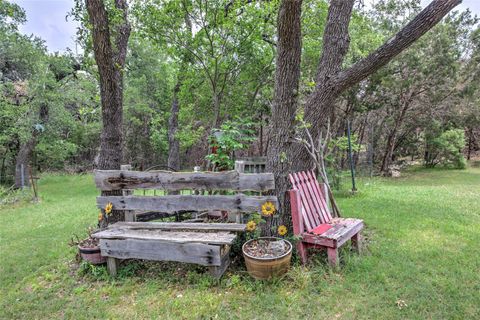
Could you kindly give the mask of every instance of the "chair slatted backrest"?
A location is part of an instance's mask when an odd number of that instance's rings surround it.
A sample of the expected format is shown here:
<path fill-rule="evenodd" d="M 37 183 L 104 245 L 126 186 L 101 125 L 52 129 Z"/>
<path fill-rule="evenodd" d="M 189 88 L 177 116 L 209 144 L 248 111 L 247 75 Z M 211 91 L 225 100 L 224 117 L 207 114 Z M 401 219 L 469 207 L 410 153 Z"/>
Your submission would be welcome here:
<path fill-rule="evenodd" d="M 299 190 L 301 200 L 303 221 L 307 231 L 310 231 L 319 225 L 330 222 L 332 218 L 329 208 L 326 202 L 324 192 L 322 191 L 313 171 L 305 171 L 296 173 L 288 174 L 294 190 Z"/>

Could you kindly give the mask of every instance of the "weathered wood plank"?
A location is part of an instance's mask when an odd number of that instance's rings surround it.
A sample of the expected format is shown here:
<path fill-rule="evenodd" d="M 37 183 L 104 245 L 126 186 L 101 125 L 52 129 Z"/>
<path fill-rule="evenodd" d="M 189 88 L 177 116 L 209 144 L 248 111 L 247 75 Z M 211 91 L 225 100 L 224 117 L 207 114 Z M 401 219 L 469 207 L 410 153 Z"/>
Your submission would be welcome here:
<path fill-rule="evenodd" d="M 249 174 L 239 173 L 235 171 L 215 172 L 185 172 L 151 171 L 147 172 L 133 171 L 111 170 L 95 170 L 95 182 L 98 189 L 103 190 L 138 189 L 160 189 L 174 191 L 189 189 L 196 190 L 204 189 L 209 190 L 259 191 L 266 191 L 275 189 L 273 173 Z"/>
<path fill-rule="evenodd" d="M 360 220 L 360 222 L 348 228 L 348 231 L 344 232 L 336 239 L 337 245 L 339 247 L 342 245 L 352 237 L 363 229 L 363 221 Z"/>
<path fill-rule="evenodd" d="M 220 250 L 222 248 L 218 245 L 210 245 L 198 243 L 190 243 L 186 244 L 151 240 L 127 239 L 122 240 L 116 239 L 100 239 L 100 248 L 103 256 L 121 259 L 141 259 L 157 261 L 173 261 L 198 264 L 206 266 L 222 266 Z"/>
<path fill-rule="evenodd" d="M 209 267 L 209 272 L 214 278 L 219 279 L 220 279 L 230 264 L 229 251 L 228 249 L 225 254 L 224 252 L 223 255 L 221 258 L 221 262 L 220 266 L 213 266 Z"/>
<path fill-rule="evenodd" d="M 120 228 L 133 230 L 138 229 L 148 229 L 171 230 L 193 230 L 222 231 L 243 232 L 246 228 L 246 224 L 228 223 L 204 223 L 164 222 L 118 222 L 108 226 L 107 229 L 111 229 Z"/>
<path fill-rule="evenodd" d="M 278 208 L 278 201 L 276 197 L 272 196 L 247 196 L 240 194 L 235 195 L 213 195 L 209 196 L 195 195 L 174 195 L 153 197 L 149 196 L 103 196 L 97 197 L 97 207 L 104 208 L 107 203 L 112 203 L 114 210 L 129 210 L 152 211 L 171 213 L 183 210 L 200 211 L 209 211 L 220 210 L 234 212 L 260 212 L 261 206 L 268 201 L 273 202 Z"/>
<path fill-rule="evenodd" d="M 245 157 L 237 158 L 237 161 L 242 161 L 247 165 L 261 165 L 266 164 L 268 158 L 260 156 L 258 157 Z"/>
<path fill-rule="evenodd" d="M 101 239 L 130 239 L 151 240 L 155 240 L 176 243 L 195 243 L 218 244 L 231 244 L 237 235 L 227 232 L 221 232 L 223 231 L 209 233 L 205 232 L 170 231 L 154 229 L 131 229 L 118 227 L 114 229 L 108 229 L 92 234 L 93 237 Z"/>
<path fill-rule="evenodd" d="M 107 259 L 107 268 L 110 275 L 114 277 L 117 275 L 117 272 L 119 264 L 119 260 L 113 257 L 108 256 Z"/>
<path fill-rule="evenodd" d="M 357 253 L 360 254 L 362 253 L 362 236 L 360 230 L 358 233 L 353 236 L 352 236 L 351 240 L 352 244 L 352 246 Z"/>

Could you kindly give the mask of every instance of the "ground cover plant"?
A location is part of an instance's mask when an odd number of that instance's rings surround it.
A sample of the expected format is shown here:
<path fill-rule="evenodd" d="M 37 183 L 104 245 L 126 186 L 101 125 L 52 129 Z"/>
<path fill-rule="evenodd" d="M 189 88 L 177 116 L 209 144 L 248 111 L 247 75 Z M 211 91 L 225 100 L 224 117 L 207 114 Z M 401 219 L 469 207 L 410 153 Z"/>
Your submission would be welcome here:
<path fill-rule="evenodd" d="M 295 264 L 286 276 L 272 281 L 253 281 L 241 266 L 234 265 L 218 283 L 204 273 L 201 267 L 174 264 L 133 261 L 120 267 L 118 278 L 109 278 L 105 267 L 95 267 L 75 262 L 76 249 L 67 246 L 72 234 L 79 234 L 96 221 L 98 212 L 95 207 L 96 190 L 91 175 L 45 175 L 39 182 L 41 201 L 37 205 L 24 202 L 0 206 L 0 319 L 25 318 L 29 319 L 56 318 L 150 318 L 175 319 L 266 319 L 274 316 L 278 319 L 318 318 L 359 319 L 474 319 L 480 316 L 480 249 L 478 245 L 480 226 L 479 200 L 480 196 L 480 169 L 477 165 L 466 170 L 424 169 L 411 170 L 399 179 L 373 178 L 360 181 L 358 194 L 352 197 L 347 192 L 336 195 L 344 216 L 363 218 L 366 224 L 366 252 L 359 257 L 346 249 L 341 252 L 342 268 L 335 270 L 328 267 L 324 256 L 316 256 L 307 268 Z"/>

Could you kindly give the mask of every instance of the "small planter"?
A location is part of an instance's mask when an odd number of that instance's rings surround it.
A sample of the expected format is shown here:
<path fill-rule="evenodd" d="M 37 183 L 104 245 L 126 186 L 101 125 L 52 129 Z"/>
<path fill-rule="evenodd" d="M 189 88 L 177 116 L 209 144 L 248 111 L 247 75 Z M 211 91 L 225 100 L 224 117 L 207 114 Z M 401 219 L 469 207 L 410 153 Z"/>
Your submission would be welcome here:
<path fill-rule="evenodd" d="M 242 250 L 248 273 L 254 278 L 259 280 L 268 279 L 282 275 L 288 271 L 290 265 L 292 253 L 292 244 L 288 241 L 284 239 L 273 237 L 260 237 L 260 238 L 247 241 L 242 247 Z M 283 241 L 285 245 L 285 250 L 276 256 L 274 254 L 258 255 L 252 255 L 251 246 L 260 241 L 265 241 L 265 243 L 270 243 L 279 241 Z"/>
<path fill-rule="evenodd" d="M 78 245 L 79 250 L 81 258 L 91 263 L 92 264 L 101 264 L 106 262 L 106 257 L 101 256 L 101 251 L 99 247 L 98 246 L 92 247 L 83 247 L 82 245 Z"/>

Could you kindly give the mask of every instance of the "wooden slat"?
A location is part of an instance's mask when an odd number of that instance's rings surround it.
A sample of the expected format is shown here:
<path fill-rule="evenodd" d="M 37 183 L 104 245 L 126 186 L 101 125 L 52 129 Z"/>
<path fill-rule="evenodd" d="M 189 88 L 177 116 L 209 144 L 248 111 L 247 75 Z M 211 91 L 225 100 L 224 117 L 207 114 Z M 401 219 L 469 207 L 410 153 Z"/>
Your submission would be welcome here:
<path fill-rule="evenodd" d="M 97 197 L 97 206 L 102 209 L 110 202 L 113 206 L 113 210 L 127 210 L 154 211 L 171 213 L 183 210 L 200 211 L 213 210 L 222 210 L 232 212 L 260 212 L 261 206 L 268 201 L 273 202 L 278 208 L 278 199 L 274 196 L 249 196 L 238 194 L 236 195 L 213 195 L 209 196 L 197 195 L 179 195 L 159 196 L 155 197 L 149 196 L 103 196 Z"/>
<path fill-rule="evenodd" d="M 319 210 L 319 217 L 321 221 L 321 223 L 328 223 L 331 221 L 332 217 L 329 210 L 328 206 L 326 204 L 325 198 L 323 193 L 320 189 L 320 186 L 313 171 L 307 171 L 306 174 L 309 178 L 311 187 L 314 195 L 314 201 L 316 202 L 317 210 Z"/>
<path fill-rule="evenodd" d="M 132 230 L 145 229 L 172 230 L 181 230 L 220 231 L 243 232 L 246 228 L 246 224 L 228 223 L 189 223 L 163 222 L 118 222 L 108 226 L 107 229 L 123 228 Z"/>
<path fill-rule="evenodd" d="M 299 186 L 304 192 L 304 194 L 309 204 L 310 210 L 308 213 L 310 216 L 312 221 L 314 221 L 315 227 L 322 223 L 323 218 L 321 218 L 321 212 L 320 208 L 318 204 L 318 200 L 315 194 L 309 178 L 305 172 L 301 172 L 297 174 L 301 177 L 301 182 Z"/>
<path fill-rule="evenodd" d="M 199 243 L 187 243 L 189 244 L 164 242 L 152 240 L 126 239 L 122 240 L 114 239 L 100 239 L 101 255 L 121 259 L 142 259 L 158 261 L 175 261 L 189 263 L 194 263 L 206 266 L 222 266 L 220 251 L 222 246 L 216 245 L 210 245 Z"/>
<path fill-rule="evenodd" d="M 158 219 L 162 219 L 170 217 L 175 214 L 174 213 L 170 213 L 151 211 L 147 211 L 149 212 L 144 212 L 136 213 L 135 216 L 135 221 L 138 222 L 145 222 Z"/>
<path fill-rule="evenodd" d="M 243 161 L 245 165 L 265 165 L 267 161 L 267 158 L 265 157 L 241 157 L 243 158 L 238 158 L 237 161 Z"/>
<path fill-rule="evenodd" d="M 313 244 L 325 246 L 334 248 L 339 247 L 347 241 L 354 235 L 361 231 L 363 228 L 363 221 L 359 219 L 347 218 L 333 218 L 332 221 L 333 227 L 324 233 L 320 235 L 316 235 L 307 233 L 302 234 L 302 241 L 307 242 Z"/>
<path fill-rule="evenodd" d="M 311 221 L 310 221 L 308 216 L 305 211 L 304 201 L 303 196 L 303 192 L 298 187 L 298 177 L 296 173 L 291 173 L 290 175 L 289 173 L 289 178 L 292 184 L 294 190 L 297 190 L 299 194 L 301 212 L 303 219 L 303 223 L 306 230 L 311 230 L 313 227 Z"/>
<path fill-rule="evenodd" d="M 297 190 L 299 190 L 302 204 L 302 214 L 304 218 L 304 221 L 307 231 L 309 231 L 316 227 L 318 224 L 313 218 L 312 214 L 311 214 L 313 210 L 310 205 L 310 198 L 308 194 L 306 194 L 302 184 L 302 176 L 298 173 L 293 173 L 291 176 L 293 177 L 294 185 Z"/>
<path fill-rule="evenodd" d="M 309 171 L 303 172 L 293 173 L 289 175 L 292 184 L 294 189 L 300 192 L 302 206 L 303 208 L 302 212 L 304 216 L 305 225 L 308 232 L 320 224 L 330 222 L 332 218 L 330 211 L 327 205 L 319 184 L 313 172 Z"/>
<path fill-rule="evenodd" d="M 197 190 L 205 189 L 210 190 L 258 191 L 262 191 L 274 190 L 274 178 L 272 173 L 251 174 L 239 173 L 235 171 L 215 172 L 180 172 L 158 171 L 145 172 L 135 171 L 109 170 L 95 170 L 95 182 L 98 189 L 103 190 L 138 189 L 160 189 L 172 191 L 176 191 L 188 189 Z"/>
<path fill-rule="evenodd" d="M 336 218 L 331 220 L 334 227 L 325 232 L 321 237 L 328 238 L 336 241 L 337 246 L 340 246 L 363 228 L 363 220 L 351 218 Z"/>
<path fill-rule="evenodd" d="M 170 231 L 154 229 L 149 229 L 137 230 L 118 227 L 114 229 L 108 229 L 92 234 L 93 237 L 101 239 L 128 239 L 151 240 L 155 240 L 176 243 L 195 243 L 218 244 L 231 244 L 237 235 L 229 232 L 213 232 L 209 233 L 205 232 Z"/>

